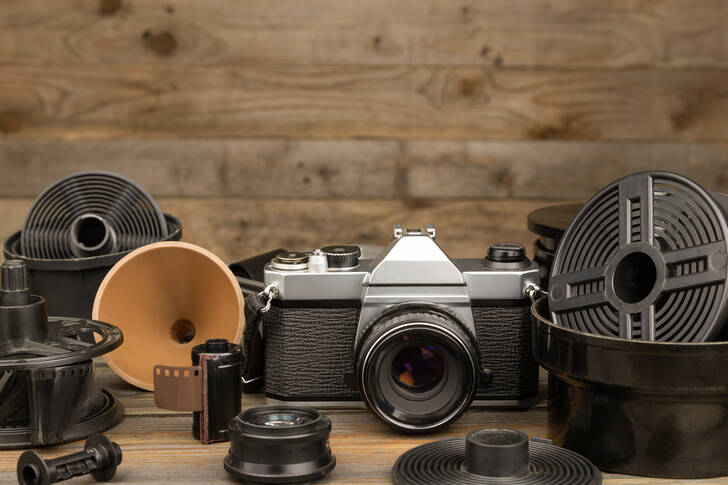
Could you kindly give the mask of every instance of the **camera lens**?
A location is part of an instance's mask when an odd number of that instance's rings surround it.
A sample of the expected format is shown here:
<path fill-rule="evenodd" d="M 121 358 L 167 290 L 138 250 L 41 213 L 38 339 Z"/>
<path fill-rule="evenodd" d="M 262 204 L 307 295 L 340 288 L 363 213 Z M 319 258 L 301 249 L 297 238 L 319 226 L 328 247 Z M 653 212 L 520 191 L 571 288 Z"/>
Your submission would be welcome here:
<path fill-rule="evenodd" d="M 229 427 L 230 433 L 230 450 L 224 461 L 225 469 L 234 477 L 246 483 L 309 483 L 322 477 L 335 467 L 335 459 L 328 442 L 331 426 L 329 418 L 312 409 L 290 406 L 273 405 L 251 408 L 243 412 L 231 420 Z"/>
<path fill-rule="evenodd" d="M 472 338 L 462 323 L 443 311 L 418 307 L 387 314 L 378 320 L 362 338 L 357 354 L 357 375 L 361 393 L 368 406 L 379 418 L 401 431 L 410 432 L 428 432 L 445 426 L 461 415 L 474 398 L 478 381 L 478 357 Z"/>
<path fill-rule="evenodd" d="M 400 350 L 394 358 L 392 364 L 392 377 L 401 388 L 409 392 L 416 393 L 426 392 L 434 388 L 443 378 L 445 364 L 436 346 L 431 345 L 410 345 Z M 400 340 L 407 342 L 411 341 L 410 336 L 404 335 Z"/>

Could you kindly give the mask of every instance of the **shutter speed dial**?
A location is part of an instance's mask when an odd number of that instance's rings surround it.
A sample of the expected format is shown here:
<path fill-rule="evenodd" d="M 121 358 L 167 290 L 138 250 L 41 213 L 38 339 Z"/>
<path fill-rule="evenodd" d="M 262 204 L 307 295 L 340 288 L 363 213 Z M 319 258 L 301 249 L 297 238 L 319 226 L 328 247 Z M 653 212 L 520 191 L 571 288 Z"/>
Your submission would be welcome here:
<path fill-rule="evenodd" d="M 358 246 L 342 245 L 337 245 L 335 246 L 328 246 L 320 249 L 327 257 L 329 271 L 330 270 L 342 270 L 353 269 L 359 265 L 359 258 L 361 254 L 361 250 Z"/>

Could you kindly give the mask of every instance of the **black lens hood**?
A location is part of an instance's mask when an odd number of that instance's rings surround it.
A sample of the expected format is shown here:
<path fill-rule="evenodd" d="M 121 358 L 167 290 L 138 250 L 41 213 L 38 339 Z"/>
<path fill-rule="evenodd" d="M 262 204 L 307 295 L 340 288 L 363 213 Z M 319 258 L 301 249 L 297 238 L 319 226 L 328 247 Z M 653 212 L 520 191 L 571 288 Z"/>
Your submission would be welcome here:
<path fill-rule="evenodd" d="M 251 483 L 304 483 L 322 478 L 335 467 L 335 458 L 330 448 L 328 440 L 332 424 L 328 417 L 310 408 L 280 405 L 252 407 L 232 419 L 229 426 L 231 448 L 224 462 L 225 470 L 236 479 Z"/>

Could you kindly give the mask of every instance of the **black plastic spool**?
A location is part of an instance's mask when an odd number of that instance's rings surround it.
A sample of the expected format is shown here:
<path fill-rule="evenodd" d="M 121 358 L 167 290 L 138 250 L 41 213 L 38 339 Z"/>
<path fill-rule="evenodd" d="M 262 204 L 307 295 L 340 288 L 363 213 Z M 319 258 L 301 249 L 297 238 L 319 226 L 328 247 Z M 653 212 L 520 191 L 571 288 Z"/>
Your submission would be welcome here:
<path fill-rule="evenodd" d="M 518 431 L 506 429 L 484 429 L 469 432 L 465 439 L 451 438 L 422 445 L 405 452 L 395 463 L 392 474 L 394 485 L 528 485 L 533 484 L 556 485 L 598 485 L 602 483 L 601 472 L 584 457 L 570 451 L 554 446 L 545 440 L 534 439 L 530 441 L 526 435 Z"/>
<path fill-rule="evenodd" d="M 41 297 L 30 294 L 27 283 L 28 278 L 25 263 L 12 260 L 3 262 L 0 298 L 0 449 L 14 449 L 55 444 L 82 438 L 96 432 L 108 429 L 120 421 L 123 414 L 123 407 L 111 394 L 100 388 L 96 380 L 92 359 L 119 347 L 123 340 L 119 329 L 111 325 L 90 320 L 48 317 L 45 300 Z"/>
<path fill-rule="evenodd" d="M 44 459 L 36 451 L 26 451 L 20 457 L 17 464 L 17 476 L 19 485 L 49 485 L 76 477 L 89 475 L 98 482 L 108 482 L 114 477 L 123 457 L 121 449 L 117 443 L 112 442 L 105 436 L 101 434 L 93 434 L 87 440 L 82 451 L 52 459 Z"/>
<path fill-rule="evenodd" d="M 133 250 L 141 246 L 166 239 L 168 235 L 168 229 L 162 212 L 150 194 L 131 180 L 121 175 L 100 171 L 89 171 L 74 174 L 61 179 L 44 190 L 36 199 L 26 217 L 22 231 L 20 244 L 21 254 L 27 257 L 41 259 L 67 259 L 91 257 Z"/>
<path fill-rule="evenodd" d="M 588 201 L 564 234 L 557 250 L 549 283 L 549 303 L 554 323 L 574 330 L 601 335 L 650 341 L 701 342 L 717 338 L 728 314 L 728 227 L 726 213 L 719 201 L 723 196 L 712 194 L 687 178 L 672 173 L 653 171 L 627 176 L 609 185 Z"/>
<path fill-rule="evenodd" d="M 328 442 L 331 426 L 329 418 L 312 409 L 292 406 L 274 405 L 251 408 L 232 419 L 229 426 L 231 448 L 224 462 L 225 470 L 235 478 L 250 483 L 275 483 L 279 484 L 304 483 L 322 478 L 334 468 L 336 461 Z"/>
<path fill-rule="evenodd" d="M 64 259 L 40 259 L 23 256 L 20 244 L 22 231 L 17 231 L 4 241 L 3 250 L 5 259 L 17 259 L 25 262 L 30 275 L 31 294 L 43 295 L 46 299 L 49 313 L 53 315 L 80 318 L 91 318 L 94 299 L 101 282 L 111 268 L 131 251 L 82 258 Z M 182 225 L 178 218 L 165 213 L 168 235 L 164 241 L 179 241 L 182 235 Z"/>
<path fill-rule="evenodd" d="M 728 475 L 728 373 L 721 371 L 728 368 L 728 342 L 690 343 L 671 343 L 621 339 L 578 332 L 551 323 L 547 299 L 543 298 L 532 305 L 534 357 L 549 373 L 548 410 L 548 435 L 554 442 L 586 457 L 602 470 L 618 473 L 665 478 L 704 478 Z"/>

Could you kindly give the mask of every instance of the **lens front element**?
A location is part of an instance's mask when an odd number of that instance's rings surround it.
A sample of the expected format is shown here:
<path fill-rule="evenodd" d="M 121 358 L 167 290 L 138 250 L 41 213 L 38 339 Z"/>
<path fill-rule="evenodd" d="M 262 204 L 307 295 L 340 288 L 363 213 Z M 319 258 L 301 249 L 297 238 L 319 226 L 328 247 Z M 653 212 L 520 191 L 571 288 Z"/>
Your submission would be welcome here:
<path fill-rule="evenodd" d="M 431 390 L 443 379 L 445 366 L 443 359 L 435 345 L 430 344 L 426 345 L 409 345 L 398 352 L 392 363 L 392 377 L 399 386 L 406 391 L 414 393 L 419 393 Z M 404 334 L 400 340 L 406 344 L 411 342 L 411 338 Z"/>

